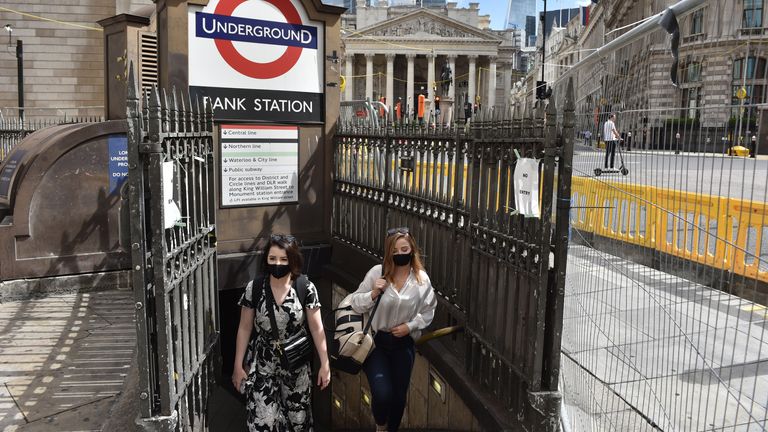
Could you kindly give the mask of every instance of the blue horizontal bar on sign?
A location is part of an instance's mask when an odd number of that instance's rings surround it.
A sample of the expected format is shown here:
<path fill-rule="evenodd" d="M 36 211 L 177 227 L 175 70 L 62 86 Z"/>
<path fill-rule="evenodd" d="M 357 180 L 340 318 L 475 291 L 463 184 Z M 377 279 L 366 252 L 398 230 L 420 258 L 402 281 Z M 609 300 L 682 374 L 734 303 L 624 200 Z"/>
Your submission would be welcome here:
<path fill-rule="evenodd" d="M 196 36 L 206 38 L 275 45 L 290 46 L 313 49 L 317 49 L 318 45 L 317 38 L 317 28 L 303 25 L 245 18 L 197 12 L 196 17 Z"/>

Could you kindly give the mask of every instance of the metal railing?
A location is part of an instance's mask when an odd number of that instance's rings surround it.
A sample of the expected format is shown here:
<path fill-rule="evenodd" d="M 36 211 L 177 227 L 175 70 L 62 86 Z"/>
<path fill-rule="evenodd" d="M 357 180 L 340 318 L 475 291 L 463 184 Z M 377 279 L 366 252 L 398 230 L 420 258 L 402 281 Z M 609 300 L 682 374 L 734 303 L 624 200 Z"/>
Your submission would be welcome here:
<path fill-rule="evenodd" d="M 25 137 L 35 131 L 47 127 L 62 124 L 99 122 L 104 120 L 98 117 L 43 118 L 39 118 L 24 120 L 18 118 L 0 117 L 0 162 L 1 164 L 18 143 Z"/>
<path fill-rule="evenodd" d="M 544 391 L 557 392 L 558 381 L 562 287 L 564 283 L 568 225 L 568 212 L 556 212 L 555 203 L 569 203 L 571 140 L 560 138 L 572 136 L 573 112 L 565 109 L 566 126 L 561 131 L 554 124 L 557 114 L 553 103 L 545 109 L 541 104 L 531 113 L 480 117 L 467 128 L 386 123 L 379 125 L 359 121 L 341 122 L 335 137 L 335 162 L 333 218 L 333 237 L 380 258 L 387 227 L 408 226 L 424 251 L 426 268 L 441 300 L 435 326 L 464 325 L 465 333 L 441 342 L 464 364 L 466 373 L 508 409 L 520 414 L 520 424 L 535 424 L 525 406 L 548 398 L 531 398 L 529 394 Z M 512 177 L 519 158 L 533 158 L 541 160 L 540 188 L 543 197 L 540 218 L 524 217 L 516 211 Z"/>

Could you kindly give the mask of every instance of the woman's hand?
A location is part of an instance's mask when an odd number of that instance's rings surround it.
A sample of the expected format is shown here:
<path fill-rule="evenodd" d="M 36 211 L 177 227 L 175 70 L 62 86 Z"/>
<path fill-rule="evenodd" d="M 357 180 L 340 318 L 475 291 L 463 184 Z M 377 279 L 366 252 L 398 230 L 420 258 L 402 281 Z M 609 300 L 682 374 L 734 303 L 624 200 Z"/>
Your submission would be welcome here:
<path fill-rule="evenodd" d="M 380 295 L 383 293 L 386 288 L 388 284 L 387 280 L 384 278 L 379 278 L 374 281 L 374 286 L 371 292 L 371 299 L 374 300 Z"/>
<path fill-rule="evenodd" d="M 407 324 L 402 324 L 397 326 L 390 329 L 391 334 L 396 337 L 404 337 L 410 334 L 410 330 Z"/>
<path fill-rule="evenodd" d="M 242 392 L 241 388 L 243 381 L 247 379 L 247 374 L 242 367 L 235 367 L 232 377 L 232 382 L 235 388 L 238 392 Z"/>
<path fill-rule="evenodd" d="M 323 390 L 329 385 L 331 377 L 330 367 L 328 362 L 324 362 L 321 366 L 318 373 L 317 385 Z"/>

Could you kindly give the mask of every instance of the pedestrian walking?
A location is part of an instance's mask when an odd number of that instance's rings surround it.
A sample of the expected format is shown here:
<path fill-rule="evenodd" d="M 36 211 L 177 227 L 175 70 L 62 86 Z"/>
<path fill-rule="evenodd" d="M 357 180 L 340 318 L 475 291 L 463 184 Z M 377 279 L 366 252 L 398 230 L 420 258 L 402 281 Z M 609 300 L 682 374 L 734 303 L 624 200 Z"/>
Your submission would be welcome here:
<path fill-rule="evenodd" d="M 585 141 L 585 145 L 587 146 L 591 146 L 591 142 L 592 134 L 590 130 L 585 130 L 583 133 L 583 134 Z"/>
<path fill-rule="evenodd" d="M 312 339 L 321 362 L 316 383 L 322 390 L 329 385 L 331 375 L 320 311 L 320 304 L 317 289 L 301 272 L 303 260 L 295 238 L 287 235 L 272 235 L 263 250 L 263 266 L 265 273 L 249 283 L 239 302 L 242 310 L 237 334 L 235 360 L 232 382 L 246 396 L 247 424 L 249 432 L 311 431 L 313 427 L 311 404 L 311 377 Z"/>
<path fill-rule="evenodd" d="M 609 155 L 610 157 L 610 168 L 614 168 L 614 161 L 617 142 L 620 136 L 615 124 L 615 114 L 611 113 L 608 118 L 603 127 L 603 138 L 606 144 L 606 151 L 605 155 L 604 168 L 609 168 Z"/>
<path fill-rule="evenodd" d="M 382 296 L 371 324 L 374 335 L 375 347 L 363 365 L 372 393 L 371 407 L 378 431 L 397 431 L 405 409 L 412 368 L 415 360 L 415 341 L 433 320 L 437 301 L 429 278 L 423 266 L 417 244 L 407 228 L 395 228 L 388 231 L 385 244 L 383 265 L 376 265 L 369 270 L 352 299 L 352 307 L 355 312 L 364 313 L 372 309 L 378 297 Z"/>

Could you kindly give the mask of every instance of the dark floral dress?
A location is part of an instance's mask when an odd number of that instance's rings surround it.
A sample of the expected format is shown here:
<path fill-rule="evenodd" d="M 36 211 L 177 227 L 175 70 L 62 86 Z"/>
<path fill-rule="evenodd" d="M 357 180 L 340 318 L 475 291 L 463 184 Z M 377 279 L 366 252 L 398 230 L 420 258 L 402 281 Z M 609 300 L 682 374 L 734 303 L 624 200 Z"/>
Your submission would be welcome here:
<path fill-rule="evenodd" d="M 282 432 L 291 431 L 296 432 L 313 431 L 313 424 L 311 409 L 311 372 L 309 363 L 293 371 L 285 370 L 280 361 L 279 354 L 273 342 L 270 319 L 267 310 L 267 298 L 263 293 L 253 300 L 253 282 L 249 282 L 238 305 L 255 309 L 253 337 L 251 343 L 255 358 L 249 371 L 246 385 L 247 409 L 247 423 L 249 432 Z M 283 303 L 275 309 L 275 316 L 281 340 L 285 340 L 286 336 L 305 331 L 305 314 L 297 295 L 295 287 L 291 287 Z M 305 307 L 313 309 L 321 307 L 316 287 L 310 282 Z M 270 289 L 267 284 L 264 289 Z"/>

